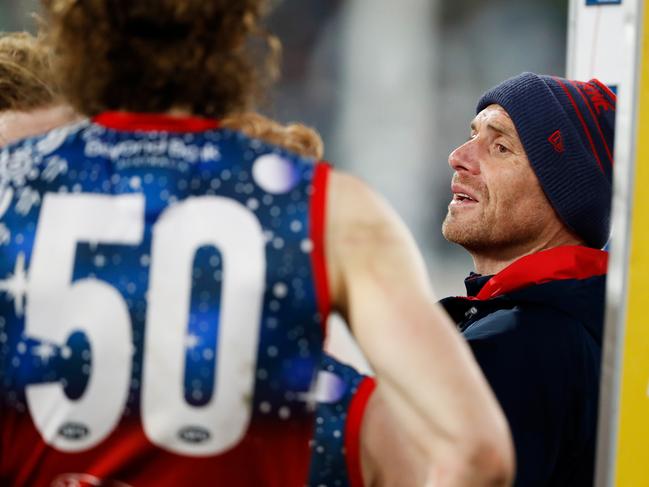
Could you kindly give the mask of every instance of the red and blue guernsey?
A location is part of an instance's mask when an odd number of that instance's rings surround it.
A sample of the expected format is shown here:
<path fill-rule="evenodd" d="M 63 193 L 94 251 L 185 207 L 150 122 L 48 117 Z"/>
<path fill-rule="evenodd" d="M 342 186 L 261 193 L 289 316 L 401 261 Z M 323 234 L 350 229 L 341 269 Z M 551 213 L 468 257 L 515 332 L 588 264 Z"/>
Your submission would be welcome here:
<path fill-rule="evenodd" d="M 363 487 L 365 483 L 362 476 L 361 441 L 361 429 L 366 408 L 375 388 L 375 380 L 371 377 L 362 375 L 351 367 L 343 364 L 325 354 L 322 361 L 318 391 L 319 395 L 316 413 L 316 424 L 314 432 L 312 459 L 308 486 L 349 487 Z"/>
<path fill-rule="evenodd" d="M 111 113 L 9 147 L 0 151 L 0 484 L 19 487 L 224 485 L 231 486 L 302 486 L 307 482 L 314 420 L 312 386 L 321 360 L 324 320 L 328 311 L 323 235 L 327 167 L 202 119 Z"/>

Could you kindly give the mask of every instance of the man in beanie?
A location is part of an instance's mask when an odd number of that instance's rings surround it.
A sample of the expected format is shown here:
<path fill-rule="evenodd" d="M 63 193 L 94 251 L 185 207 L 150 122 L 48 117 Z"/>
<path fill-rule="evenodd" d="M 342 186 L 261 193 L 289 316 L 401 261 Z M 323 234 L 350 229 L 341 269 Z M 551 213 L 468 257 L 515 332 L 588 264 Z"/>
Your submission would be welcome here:
<path fill-rule="evenodd" d="M 320 364 L 327 313 L 335 308 L 345 315 L 381 381 L 382 390 L 415 448 L 425 456 L 432 483 L 457 486 L 508 485 L 514 465 L 507 422 L 466 344 L 434 301 L 420 256 L 407 230 L 392 211 L 362 183 L 296 152 L 248 137 L 243 124 L 234 131 L 220 123 L 250 109 L 262 88 L 253 81 L 271 75 L 273 59 L 259 50 L 262 18 L 268 2 L 261 0 L 205 2 L 200 0 L 110 1 L 43 0 L 48 43 L 56 54 L 55 67 L 64 99 L 88 120 L 0 148 L 0 184 L 7 186 L 0 207 L 7 242 L 0 249 L 1 324 L 0 382 L 0 484 L 32 487 L 77 483 L 172 486 L 183 485 L 289 486 L 306 485 L 315 417 L 313 380 Z"/>
<path fill-rule="evenodd" d="M 503 407 L 513 433 L 517 457 L 517 486 L 592 486 L 593 479 L 607 253 L 601 250 L 608 240 L 612 186 L 615 95 L 599 81 L 580 82 L 554 77 L 525 73 L 504 82 L 487 92 L 479 101 L 469 140 L 450 154 L 449 163 L 453 169 L 452 198 L 443 227 L 445 239 L 463 246 L 472 256 L 476 270 L 465 281 L 468 297 L 452 297 L 441 301 L 463 333 Z"/>

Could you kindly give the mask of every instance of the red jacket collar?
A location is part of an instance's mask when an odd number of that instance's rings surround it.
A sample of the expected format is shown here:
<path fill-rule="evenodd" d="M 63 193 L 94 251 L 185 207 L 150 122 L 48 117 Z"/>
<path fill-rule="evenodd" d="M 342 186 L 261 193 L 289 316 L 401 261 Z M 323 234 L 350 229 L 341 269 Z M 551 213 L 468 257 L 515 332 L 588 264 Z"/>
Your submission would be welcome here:
<path fill-rule="evenodd" d="M 491 278 L 484 286 L 474 299 L 485 300 L 528 287 L 552 281 L 571 279 L 583 279 L 607 274 L 608 252 L 581 246 L 563 246 L 539 252 L 520 258 Z"/>
<path fill-rule="evenodd" d="M 105 112 L 93 118 L 93 122 L 97 124 L 114 130 L 131 132 L 138 131 L 155 131 L 181 133 L 196 133 L 215 129 L 219 127 L 219 121 L 199 117 L 187 116 L 174 116 L 163 114 L 140 113 L 124 112 Z"/>

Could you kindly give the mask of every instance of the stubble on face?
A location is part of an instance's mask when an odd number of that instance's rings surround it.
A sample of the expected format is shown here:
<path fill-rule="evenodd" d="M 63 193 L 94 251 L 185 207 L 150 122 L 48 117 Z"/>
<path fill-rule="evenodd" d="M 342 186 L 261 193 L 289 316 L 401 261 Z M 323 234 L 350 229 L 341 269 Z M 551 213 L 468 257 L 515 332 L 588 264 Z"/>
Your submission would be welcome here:
<path fill-rule="evenodd" d="M 489 234 L 490 230 L 488 223 L 489 218 L 486 214 L 486 207 L 489 201 L 490 197 L 488 189 L 484 183 L 477 181 L 473 181 L 456 173 L 453 177 L 453 183 L 461 185 L 471 189 L 475 195 L 479 197 L 480 203 L 475 205 L 475 207 L 470 209 L 454 207 L 449 205 L 448 211 L 442 226 L 442 231 L 444 238 L 450 242 L 458 244 L 466 248 L 474 248 L 486 244 L 490 238 Z"/>
<path fill-rule="evenodd" d="M 469 141 L 458 149 L 451 164 L 455 171 L 452 184 L 472 194 L 477 202 L 452 201 L 442 227 L 442 233 L 447 240 L 460 245 L 472 253 L 506 253 L 513 252 L 543 238 L 544 231 L 555 214 L 534 173 L 509 115 L 500 106 L 492 105 L 479 114 L 472 124 L 473 133 Z M 495 147 L 504 149 L 500 153 Z"/>
<path fill-rule="evenodd" d="M 554 211 L 547 202 L 540 187 L 531 189 L 536 181 L 531 181 L 527 184 L 522 184 L 518 181 L 510 181 L 509 191 L 497 193 L 492 200 L 486 185 L 472 185 L 468 183 L 463 184 L 473 188 L 482 186 L 484 189 L 477 193 L 482 196 L 480 203 L 468 211 L 462 208 L 449 207 L 442 229 L 443 236 L 450 242 L 458 244 L 471 253 L 488 252 L 499 252 L 503 249 L 518 247 L 539 238 L 546 223 L 545 215 Z M 538 198 L 521 198 L 520 195 L 531 192 L 538 194 Z"/>

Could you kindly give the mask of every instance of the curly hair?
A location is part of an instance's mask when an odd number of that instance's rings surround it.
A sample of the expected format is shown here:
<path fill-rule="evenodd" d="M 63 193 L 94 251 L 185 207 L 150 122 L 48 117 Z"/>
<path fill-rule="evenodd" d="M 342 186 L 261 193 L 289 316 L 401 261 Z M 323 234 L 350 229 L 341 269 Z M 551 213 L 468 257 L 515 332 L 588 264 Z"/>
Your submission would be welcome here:
<path fill-rule="evenodd" d="M 27 111 L 56 104 L 60 99 L 52 71 L 52 60 L 50 51 L 40 39 L 25 32 L 18 33 L 8 33 L 0 35 L 0 111 Z"/>
<path fill-rule="evenodd" d="M 221 118 L 228 114 L 246 111 L 259 99 L 264 83 L 273 79 L 276 72 L 280 47 L 278 41 L 261 30 L 260 22 L 267 10 L 267 0 L 43 0 L 47 17 L 47 36 L 56 53 L 56 70 L 64 97 L 81 113 L 91 116 L 109 110 L 124 110 L 149 113 L 160 113 L 176 109 L 211 118 Z"/>
<path fill-rule="evenodd" d="M 324 152 L 324 144 L 319 134 L 313 129 L 297 123 L 282 125 L 257 113 L 241 113 L 222 119 L 221 126 L 225 128 L 242 132 L 252 138 L 256 138 L 284 148 L 303 156 L 319 160 L 323 158 Z"/>

